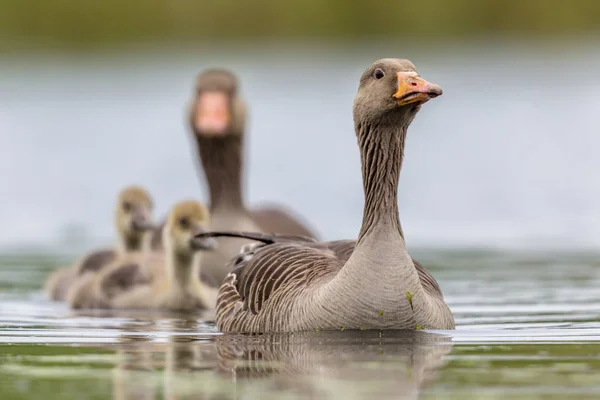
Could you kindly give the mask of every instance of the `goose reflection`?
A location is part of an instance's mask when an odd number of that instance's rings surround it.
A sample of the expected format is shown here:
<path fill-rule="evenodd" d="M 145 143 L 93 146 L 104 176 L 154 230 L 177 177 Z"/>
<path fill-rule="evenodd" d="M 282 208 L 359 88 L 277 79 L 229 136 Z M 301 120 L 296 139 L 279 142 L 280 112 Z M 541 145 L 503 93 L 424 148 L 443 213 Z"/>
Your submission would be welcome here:
<path fill-rule="evenodd" d="M 169 337 L 165 356 L 164 387 L 164 399 L 170 400 L 215 399 L 228 398 L 219 396 L 219 378 L 216 367 L 218 363 L 215 345 L 210 336 L 203 334 L 177 334 Z M 206 322 L 195 320 L 180 320 L 172 323 L 172 329 L 178 332 L 196 332 L 207 331 Z"/>
<path fill-rule="evenodd" d="M 363 398 L 368 395 L 380 398 L 417 399 L 423 387 L 434 379 L 438 371 L 445 363 L 444 357 L 452 348 L 451 339 L 443 335 L 418 331 L 363 331 L 347 332 L 320 332 L 299 334 L 247 336 L 237 335 L 225 335 L 215 338 L 220 371 L 235 383 L 237 398 L 262 398 L 254 389 L 260 383 L 260 390 L 296 395 L 300 398 L 338 398 L 342 399 Z"/>
<path fill-rule="evenodd" d="M 129 332 L 119 343 L 119 360 L 115 373 L 114 399 L 149 399 L 162 398 L 170 400 L 295 398 L 359 399 L 371 396 L 380 399 L 418 399 L 425 387 L 435 380 L 437 373 L 445 364 L 444 356 L 452 350 L 451 338 L 445 335 L 419 331 L 364 331 L 320 332 L 266 335 L 217 335 L 193 332 L 206 332 L 209 328 L 203 320 L 191 319 L 162 320 L 155 328 L 157 334 L 166 334 L 166 342 L 152 335 L 133 335 Z"/>
<path fill-rule="evenodd" d="M 121 337 L 118 346 L 117 354 L 118 358 L 117 363 L 113 372 L 113 398 L 116 400 L 146 400 L 155 399 L 157 391 L 156 379 L 153 379 L 155 374 L 154 370 L 155 368 L 153 357 L 156 351 L 155 346 L 148 335 L 141 335 L 132 334 Z"/>
<path fill-rule="evenodd" d="M 164 313 L 157 319 L 155 314 L 138 315 L 132 323 L 122 324 L 123 333 L 120 337 L 117 346 L 117 361 L 113 374 L 113 398 L 117 400 L 150 399 L 161 398 L 160 391 L 164 392 L 163 399 L 180 399 L 179 392 L 188 393 L 189 382 L 185 379 L 191 372 L 208 371 L 215 375 L 217 361 L 215 345 L 206 334 L 192 334 L 193 332 L 206 331 L 210 329 L 203 320 L 183 316 L 186 314 Z M 196 383 L 196 392 L 204 393 L 200 378 L 200 388 Z M 142 326 L 143 332 L 136 332 Z M 128 314 L 118 313 L 122 317 Z M 194 380 L 199 377 L 194 374 Z"/>

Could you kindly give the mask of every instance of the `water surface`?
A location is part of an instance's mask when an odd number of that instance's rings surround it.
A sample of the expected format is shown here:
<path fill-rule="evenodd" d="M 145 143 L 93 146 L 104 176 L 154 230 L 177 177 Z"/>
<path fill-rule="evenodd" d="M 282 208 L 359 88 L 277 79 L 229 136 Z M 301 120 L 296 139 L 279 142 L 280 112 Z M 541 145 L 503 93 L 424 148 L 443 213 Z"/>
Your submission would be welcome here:
<path fill-rule="evenodd" d="M 597 398 L 600 394 L 600 253 L 553 252 L 438 251 L 415 249 L 414 256 L 428 265 L 440 284 L 457 321 L 457 331 L 362 331 L 314 332 L 285 335 L 221 335 L 216 330 L 210 314 L 188 314 L 111 311 L 74 312 L 63 304 L 47 302 L 39 289 L 44 276 L 66 257 L 3 255 L 0 262 L 0 359 L 0 390 L 3 399 L 69 398 L 164 399 L 299 399 L 312 398 L 345 399 L 379 398 L 384 399 L 498 399 Z"/>

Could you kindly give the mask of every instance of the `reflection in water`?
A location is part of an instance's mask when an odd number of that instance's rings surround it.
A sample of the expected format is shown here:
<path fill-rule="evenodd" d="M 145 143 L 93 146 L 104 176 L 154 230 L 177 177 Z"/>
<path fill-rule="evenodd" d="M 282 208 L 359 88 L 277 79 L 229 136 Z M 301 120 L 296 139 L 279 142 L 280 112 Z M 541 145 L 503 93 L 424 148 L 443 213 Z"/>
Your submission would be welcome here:
<path fill-rule="evenodd" d="M 90 397 L 124 399 L 186 399 L 351 398 L 487 399 L 500 398 L 544 398 L 580 395 L 586 398 L 598 398 L 600 375 L 600 267 L 598 253 L 529 253 L 437 251 L 417 254 L 426 265 L 431 265 L 442 286 L 460 329 L 447 333 L 452 339 L 422 332 L 333 332 L 272 336 L 219 335 L 210 315 L 121 310 L 85 312 L 69 310 L 65 305 L 45 302 L 41 293 L 31 293 L 32 281 L 37 289 L 52 264 L 42 264 L 28 256 L 21 259 L 0 256 L 0 280 L 10 285 L 0 288 L 0 391 L 2 399 L 31 398 L 64 399 Z"/>
<path fill-rule="evenodd" d="M 216 349 L 213 342 L 208 340 L 199 340 L 199 336 L 191 335 L 183 336 L 170 336 L 166 352 L 164 379 L 164 398 L 170 400 L 219 398 L 221 397 L 207 397 L 207 394 L 218 391 L 218 382 L 215 370 L 217 363 Z M 194 320 L 179 320 L 173 324 L 173 328 L 185 331 L 198 330 L 198 322 Z"/>
<path fill-rule="evenodd" d="M 206 398 L 203 394 L 214 392 L 211 386 L 207 388 L 205 383 L 213 381 L 210 375 L 217 375 L 216 369 L 217 361 L 215 345 L 205 334 L 187 334 L 188 332 L 206 331 L 206 323 L 195 314 L 188 315 L 184 318 L 172 318 L 176 315 L 172 312 L 169 319 L 155 319 L 153 314 L 148 314 L 141 318 L 137 318 L 133 323 L 122 325 L 125 335 L 121 336 L 117 345 L 119 358 L 114 374 L 114 399 L 124 400 L 161 398 L 160 393 L 164 393 L 162 398 L 171 399 Z M 176 333 L 168 336 L 166 343 L 157 340 L 152 333 L 163 335 L 170 333 Z M 150 331 L 151 335 L 130 334 L 142 325 L 145 333 Z"/>
<path fill-rule="evenodd" d="M 422 386 L 435 377 L 435 373 L 444 363 L 443 358 L 452 348 L 450 338 L 442 335 L 413 331 L 399 331 L 391 332 L 366 331 L 362 332 L 326 332 L 269 336 L 221 336 L 216 338 L 220 369 L 231 377 L 241 390 L 257 379 L 271 379 L 269 390 L 294 392 L 302 396 L 332 398 L 360 398 L 367 394 L 375 394 L 380 398 L 413 399 L 418 398 Z"/>
<path fill-rule="evenodd" d="M 122 337 L 122 341 L 118 352 L 119 358 L 115 369 L 113 372 L 113 398 L 116 400 L 141 399 L 154 399 L 156 391 L 155 383 L 153 379 L 145 379 L 146 375 L 153 371 L 153 363 L 150 338 L 146 335 L 130 335 Z"/>
<path fill-rule="evenodd" d="M 115 399 L 148 399 L 157 397 L 159 379 L 155 374 L 163 369 L 163 395 L 165 399 L 230 399 L 279 397 L 322 398 L 358 398 L 370 394 L 383 398 L 417 399 L 424 384 L 435 378 L 437 370 L 444 365 L 443 356 L 452 349 L 450 338 L 442 335 L 413 331 L 380 332 L 376 331 L 353 332 L 347 331 L 276 335 L 225 335 L 216 337 L 214 341 L 200 340 L 193 336 L 174 335 L 169 337 L 166 348 L 141 336 L 130 336 L 120 344 L 120 359 L 115 376 Z M 198 322 L 181 320 L 176 324 L 179 330 L 192 327 Z"/>
<path fill-rule="evenodd" d="M 151 335 L 140 333 L 136 333 L 140 324 L 144 326 L 145 332 L 156 330 L 156 322 L 150 319 L 135 319 L 129 323 L 124 324 L 121 328 L 125 334 L 119 337 L 117 354 L 119 359 L 113 372 L 113 397 L 115 400 L 154 399 L 157 392 L 156 381 L 152 376 L 155 368 L 154 359 L 155 347 L 160 344 L 153 343 Z"/>

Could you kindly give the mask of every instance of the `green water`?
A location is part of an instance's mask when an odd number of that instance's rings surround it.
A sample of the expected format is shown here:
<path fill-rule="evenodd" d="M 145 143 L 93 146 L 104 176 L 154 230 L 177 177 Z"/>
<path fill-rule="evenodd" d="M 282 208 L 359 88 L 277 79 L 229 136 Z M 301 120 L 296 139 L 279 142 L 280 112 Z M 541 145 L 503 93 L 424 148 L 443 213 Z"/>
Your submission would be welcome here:
<path fill-rule="evenodd" d="M 72 312 L 64 304 L 47 302 L 40 289 L 44 276 L 68 259 L 45 255 L 5 255 L 0 258 L 0 396 L 3 400 L 22 399 L 302 399 L 306 398 L 349 399 L 550 399 L 596 399 L 600 393 L 600 255 L 579 253 L 456 251 L 421 251 L 412 252 L 428 266 L 440 283 L 457 320 L 457 331 L 337 332 L 317 332 L 289 335 L 219 335 L 207 314 L 195 315 L 134 312 Z"/>

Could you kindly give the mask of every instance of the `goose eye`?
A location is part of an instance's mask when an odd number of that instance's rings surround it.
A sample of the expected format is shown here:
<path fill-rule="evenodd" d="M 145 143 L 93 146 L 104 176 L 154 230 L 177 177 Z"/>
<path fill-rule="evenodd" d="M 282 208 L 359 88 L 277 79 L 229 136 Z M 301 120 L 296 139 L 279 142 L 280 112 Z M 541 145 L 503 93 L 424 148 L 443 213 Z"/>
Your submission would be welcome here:
<path fill-rule="evenodd" d="M 122 205 L 122 207 L 125 212 L 129 212 L 131 211 L 133 207 L 131 203 L 129 202 L 124 202 Z"/>
<path fill-rule="evenodd" d="M 179 224 L 183 229 L 188 228 L 190 224 L 188 218 L 184 217 L 183 217 L 179 219 Z"/>
<path fill-rule="evenodd" d="M 379 80 L 380 79 L 384 77 L 385 75 L 384 71 L 380 69 L 376 69 L 373 74 L 374 78 Z"/>

